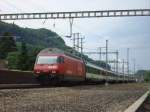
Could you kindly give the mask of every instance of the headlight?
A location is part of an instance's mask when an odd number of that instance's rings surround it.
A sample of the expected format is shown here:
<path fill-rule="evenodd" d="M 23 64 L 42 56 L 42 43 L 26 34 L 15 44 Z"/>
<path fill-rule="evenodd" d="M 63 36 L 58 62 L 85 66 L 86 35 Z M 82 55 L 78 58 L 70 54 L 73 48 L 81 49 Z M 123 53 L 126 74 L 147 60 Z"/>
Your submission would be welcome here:
<path fill-rule="evenodd" d="M 40 71 L 36 71 L 37 74 L 41 72 Z"/>
<path fill-rule="evenodd" d="M 49 65 L 48 68 L 51 69 L 57 69 L 59 67 L 56 65 Z"/>

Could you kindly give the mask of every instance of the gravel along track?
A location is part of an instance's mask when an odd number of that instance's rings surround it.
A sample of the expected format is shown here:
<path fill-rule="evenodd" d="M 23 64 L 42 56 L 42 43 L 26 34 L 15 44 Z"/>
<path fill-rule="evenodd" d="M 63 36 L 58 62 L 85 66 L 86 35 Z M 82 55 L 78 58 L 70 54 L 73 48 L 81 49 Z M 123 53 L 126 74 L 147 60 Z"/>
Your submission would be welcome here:
<path fill-rule="evenodd" d="M 117 84 L 105 86 L 103 85 L 88 85 L 84 86 L 64 87 L 45 88 L 23 89 L 10 89 L 0 90 L 0 112 L 122 112 L 136 100 L 145 93 L 150 85 L 150 84 L 138 84 L 131 83 L 133 84 Z"/>

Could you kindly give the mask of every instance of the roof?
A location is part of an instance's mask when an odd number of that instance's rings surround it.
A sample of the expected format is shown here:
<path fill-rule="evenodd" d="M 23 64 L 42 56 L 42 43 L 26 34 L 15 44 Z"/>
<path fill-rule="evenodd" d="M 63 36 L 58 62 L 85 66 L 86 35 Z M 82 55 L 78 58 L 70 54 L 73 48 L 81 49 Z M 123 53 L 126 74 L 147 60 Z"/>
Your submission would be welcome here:
<path fill-rule="evenodd" d="M 76 56 L 70 52 L 67 52 L 63 50 L 56 48 L 46 48 L 42 50 L 41 50 L 38 55 L 43 54 L 47 54 L 45 53 L 49 54 L 53 54 L 51 53 L 56 54 L 62 54 L 75 58 L 79 60 L 81 60 L 81 58 L 77 56 Z"/>

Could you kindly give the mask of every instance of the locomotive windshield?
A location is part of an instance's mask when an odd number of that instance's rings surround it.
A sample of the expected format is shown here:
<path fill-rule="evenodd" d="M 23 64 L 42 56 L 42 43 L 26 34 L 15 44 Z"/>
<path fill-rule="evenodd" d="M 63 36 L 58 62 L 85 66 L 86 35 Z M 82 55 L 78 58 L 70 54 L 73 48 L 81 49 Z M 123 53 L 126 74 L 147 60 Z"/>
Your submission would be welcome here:
<path fill-rule="evenodd" d="M 58 62 L 58 57 L 56 56 L 39 56 L 37 62 L 37 64 L 54 64 Z"/>

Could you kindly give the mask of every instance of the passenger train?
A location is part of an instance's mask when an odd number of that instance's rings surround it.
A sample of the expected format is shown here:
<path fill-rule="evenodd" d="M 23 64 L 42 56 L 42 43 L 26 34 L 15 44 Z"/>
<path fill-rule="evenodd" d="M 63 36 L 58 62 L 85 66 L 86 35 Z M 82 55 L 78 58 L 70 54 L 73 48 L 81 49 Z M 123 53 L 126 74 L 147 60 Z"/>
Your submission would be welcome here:
<path fill-rule="evenodd" d="M 78 82 L 89 81 L 93 82 L 97 81 L 98 82 L 125 82 L 129 81 L 131 82 L 136 81 L 136 78 L 134 77 L 129 76 L 125 75 L 122 75 L 118 73 L 116 73 L 110 70 L 105 69 L 89 62 L 85 61 L 78 57 L 73 55 L 70 53 L 68 53 L 57 48 L 47 48 L 41 51 L 40 51 L 37 57 L 34 67 L 34 73 L 39 81 L 43 84 L 45 84 L 53 82 L 59 82 L 63 81 Z"/>

